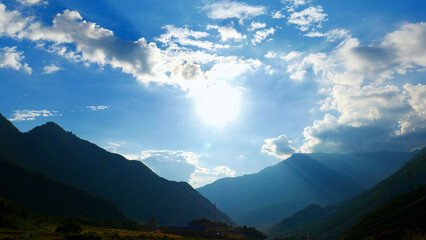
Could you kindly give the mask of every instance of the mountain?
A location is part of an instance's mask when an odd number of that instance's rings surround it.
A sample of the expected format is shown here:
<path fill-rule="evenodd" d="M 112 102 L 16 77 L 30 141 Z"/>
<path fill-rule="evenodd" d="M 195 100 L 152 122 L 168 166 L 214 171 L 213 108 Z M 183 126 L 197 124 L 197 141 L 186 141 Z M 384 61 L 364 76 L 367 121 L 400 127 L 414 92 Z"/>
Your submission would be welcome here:
<path fill-rule="evenodd" d="M 24 207 L 35 213 L 53 216 L 81 216 L 87 218 L 118 219 L 127 219 L 119 208 L 103 198 L 97 197 L 71 186 L 47 177 L 40 173 L 32 172 L 16 164 L 6 160 L 0 159 L 0 196 L 9 199 L 18 203 Z"/>
<path fill-rule="evenodd" d="M 413 191 L 400 195 L 388 201 L 384 204 L 380 206 L 372 212 L 364 216 L 360 222 L 350 228 L 342 237 L 343 240 L 350 240 L 363 239 L 372 236 L 377 236 L 396 235 L 396 234 L 404 236 L 408 234 L 426 230 L 426 187 L 423 185 Z"/>
<path fill-rule="evenodd" d="M 289 158 L 273 166 L 266 168 L 258 173 L 239 177 L 220 179 L 213 183 L 197 189 L 212 202 L 216 203 L 218 207 L 226 212 L 240 224 L 253 225 L 258 225 L 275 223 L 292 214 L 298 210 L 310 204 L 328 205 L 337 203 L 353 196 L 369 188 L 395 171 L 416 153 L 403 152 L 378 152 L 374 153 L 336 154 L 317 153 L 313 154 L 294 154 Z"/>
<path fill-rule="evenodd" d="M 296 236 L 301 235 L 300 230 L 301 229 L 308 224 L 312 224 L 323 217 L 328 213 L 334 209 L 334 206 L 332 205 L 325 207 L 324 208 L 316 204 L 312 204 L 303 209 L 298 211 L 289 217 L 284 219 L 276 225 L 274 227 L 271 231 L 274 232 L 278 231 L 285 232 L 287 236 Z"/>
<path fill-rule="evenodd" d="M 408 192 L 421 185 L 426 183 L 426 149 L 424 149 L 415 156 L 394 173 L 387 178 L 377 184 L 373 187 L 350 199 L 338 204 L 333 210 L 317 221 L 311 224 L 307 224 L 304 226 L 297 226 L 290 228 L 281 225 L 276 225 L 270 235 L 271 236 L 285 237 L 292 235 L 297 228 L 299 234 L 309 232 L 311 236 L 324 237 L 328 239 L 337 239 L 355 224 L 362 219 L 362 217 L 376 209 L 376 208 L 395 196 Z"/>
<path fill-rule="evenodd" d="M 64 130 L 57 124 L 50 122 L 24 133 L 19 132 L 8 120 L 0 115 L 0 158 L 8 159 L 33 171 L 41 172 L 49 177 L 53 178 L 109 200 L 121 208 L 128 217 L 141 222 L 148 222 L 148 218 L 155 217 L 158 224 L 175 225 L 185 225 L 193 219 L 206 218 L 233 224 L 235 224 L 227 215 L 220 211 L 208 200 L 186 183 L 170 181 L 160 177 L 139 161 L 130 161 L 120 155 L 109 152 Z"/>

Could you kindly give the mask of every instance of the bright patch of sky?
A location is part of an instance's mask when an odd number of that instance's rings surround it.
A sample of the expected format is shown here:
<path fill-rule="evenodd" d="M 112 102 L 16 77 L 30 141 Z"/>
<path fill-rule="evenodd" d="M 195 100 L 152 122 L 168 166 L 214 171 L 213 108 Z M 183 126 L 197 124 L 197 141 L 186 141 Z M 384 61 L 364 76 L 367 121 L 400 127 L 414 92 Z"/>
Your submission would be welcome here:
<path fill-rule="evenodd" d="M 161 176 L 171 180 L 188 181 L 193 187 L 200 187 L 222 177 L 230 177 L 256 172 L 297 152 L 366 152 L 388 150 L 411 150 L 426 145 L 426 26 L 424 14 L 426 7 L 421 1 L 337 1 L 298 0 L 266 1 L 161 1 L 151 2 L 132 0 L 82 1 L 5 0 L 0 2 L 0 112 L 24 132 L 47 121 L 55 121 L 66 129 L 109 150 L 143 162 Z"/>

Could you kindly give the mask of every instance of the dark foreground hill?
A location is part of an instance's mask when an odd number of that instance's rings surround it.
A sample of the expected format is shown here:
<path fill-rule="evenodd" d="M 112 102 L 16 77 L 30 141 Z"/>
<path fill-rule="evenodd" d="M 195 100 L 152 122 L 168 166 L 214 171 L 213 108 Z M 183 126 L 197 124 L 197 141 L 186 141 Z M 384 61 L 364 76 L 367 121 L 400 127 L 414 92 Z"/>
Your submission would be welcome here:
<path fill-rule="evenodd" d="M 392 236 L 400 236 L 402 237 L 411 234 L 426 234 L 426 209 L 426 186 L 423 185 L 415 190 L 398 196 L 390 200 L 362 218 L 362 220 L 355 225 L 347 232 L 342 237 L 343 240 L 350 240 L 363 239 L 372 236 L 378 237 L 381 236 L 381 239 L 388 239 Z"/>
<path fill-rule="evenodd" d="M 34 173 L 9 161 L 0 159 L 0 196 L 14 201 L 35 213 L 56 216 L 65 216 L 74 217 L 79 216 L 87 218 L 118 219 L 127 219 L 119 208 L 110 202 L 102 198 L 94 196 L 79 189 L 47 177 L 40 173 Z"/>
<path fill-rule="evenodd" d="M 137 221 L 148 222 L 148 218 L 155 217 L 159 224 L 185 225 L 191 220 L 201 218 L 215 219 L 230 224 L 234 223 L 227 215 L 220 211 L 215 211 L 215 207 L 208 200 L 186 183 L 170 181 L 160 177 L 139 161 L 129 161 L 120 155 L 111 153 L 87 141 L 81 139 L 52 122 L 37 127 L 26 133 L 21 133 L 6 119 L 0 115 L 0 157 L 11 160 L 33 171 L 41 172 L 49 177 L 53 178 L 109 200 L 120 207 L 127 216 Z"/>
<path fill-rule="evenodd" d="M 272 230 L 269 236 L 288 237 L 292 235 L 299 236 L 308 232 L 312 236 L 320 237 L 330 239 L 337 239 L 355 224 L 362 219 L 362 217 L 376 209 L 376 208 L 395 196 L 408 192 L 421 185 L 426 183 L 426 149 L 424 149 L 409 161 L 397 171 L 387 178 L 368 190 L 348 200 L 338 204 L 334 209 L 326 214 L 318 220 L 313 222 L 308 221 L 302 222 L 295 226 L 289 227 L 283 224 L 283 221 L 275 226 Z"/>
<path fill-rule="evenodd" d="M 222 179 L 198 189 L 204 195 L 211 201 L 217 203 L 218 207 L 226 212 L 240 224 L 258 225 L 275 223 L 292 214 L 310 204 L 317 204 L 322 205 L 335 204 L 356 195 L 367 189 L 394 172 L 416 153 L 402 152 L 379 152 L 375 153 L 345 154 L 295 154 L 289 158 L 273 166 L 266 168 L 258 173 L 239 177 Z"/>

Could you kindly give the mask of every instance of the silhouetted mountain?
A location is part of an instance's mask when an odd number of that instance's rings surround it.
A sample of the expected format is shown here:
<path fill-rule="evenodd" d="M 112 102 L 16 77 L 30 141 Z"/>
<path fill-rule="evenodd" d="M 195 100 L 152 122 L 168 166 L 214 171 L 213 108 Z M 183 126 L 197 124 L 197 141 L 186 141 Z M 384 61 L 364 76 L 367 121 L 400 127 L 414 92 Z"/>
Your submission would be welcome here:
<path fill-rule="evenodd" d="M 80 216 L 88 218 L 121 219 L 127 219 L 119 208 L 103 198 L 97 197 L 71 186 L 47 177 L 40 173 L 34 173 L 10 161 L 0 159 L 0 196 L 16 202 L 35 213 L 53 216 Z"/>
<path fill-rule="evenodd" d="M 426 228 L 426 187 L 422 185 L 415 190 L 398 196 L 388 201 L 384 204 L 380 206 L 372 212 L 364 216 L 360 222 L 350 228 L 351 229 L 343 235 L 342 240 L 350 240 L 363 239 L 370 236 L 377 236 L 384 232 L 392 234 L 406 235 L 414 232 L 425 232 Z"/>
<path fill-rule="evenodd" d="M 49 122 L 26 133 L 7 131 L 0 131 L 0 157 L 11 160 L 33 171 L 41 172 L 50 177 L 79 188 L 96 195 L 104 197 L 120 207 L 128 217 L 138 221 L 147 222 L 150 217 L 155 217 L 158 224 L 178 224 L 185 225 L 193 219 L 202 218 L 212 219 L 216 216 L 216 220 L 232 224 L 234 223 L 227 215 L 218 210 L 204 197 L 185 182 L 173 182 L 160 177 L 139 161 L 129 161 L 120 155 L 109 152 L 64 130 L 55 123 Z M 6 125 L 7 120 L 0 116 L 1 126 Z"/>
<path fill-rule="evenodd" d="M 300 235 L 300 229 L 307 224 L 311 224 L 325 216 L 325 214 L 333 210 L 335 206 L 331 205 L 324 208 L 316 204 L 312 204 L 303 209 L 298 211 L 291 216 L 283 220 L 276 225 L 274 227 L 271 232 L 281 231 L 285 231 L 287 236 L 296 236 Z"/>
<path fill-rule="evenodd" d="M 239 177 L 222 179 L 198 189 L 204 195 L 211 201 L 217 203 L 218 207 L 226 212 L 240 224 L 257 225 L 275 223 L 292 214 L 298 210 L 310 204 L 328 205 L 337 203 L 356 195 L 372 186 L 395 171 L 416 153 L 401 152 L 379 152 L 375 153 L 345 154 L 295 154 L 289 158 L 273 166 L 266 168 L 258 173 Z"/>
<path fill-rule="evenodd" d="M 0 115 L 0 131 L 3 132 L 19 133 L 19 130 L 9 121 L 1 114 Z"/>
<path fill-rule="evenodd" d="M 297 226 L 290 229 L 284 230 L 283 226 L 276 226 L 271 236 L 276 236 L 283 237 L 292 235 L 296 230 L 300 234 L 309 232 L 311 236 L 324 237 L 328 239 L 337 239 L 352 226 L 359 221 L 365 215 L 371 212 L 379 206 L 383 204 L 390 199 L 398 195 L 410 191 L 426 182 L 426 149 L 424 149 L 393 174 L 373 187 L 357 196 L 338 204 L 331 212 L 327 213 L 324 217 L 313 223 L 303 226 Z"/>

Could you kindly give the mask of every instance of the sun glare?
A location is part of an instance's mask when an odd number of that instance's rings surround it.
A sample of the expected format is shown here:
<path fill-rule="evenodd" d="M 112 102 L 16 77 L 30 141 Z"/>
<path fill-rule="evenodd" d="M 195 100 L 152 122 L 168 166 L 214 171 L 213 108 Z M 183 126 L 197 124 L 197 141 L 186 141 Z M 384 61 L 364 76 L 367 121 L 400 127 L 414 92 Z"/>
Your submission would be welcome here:
<path fill-rule="evenodd" d="M 239 111 L 240 105 L 240 92 L 235 88 L 225 85 L 221 85 L 217 86 L 211 86 L 202 90 L 196 97 L 196 101 L 197 112 L 203 120 L 210 125 L 220 127 L 234 120 L 237 115 Z"/>

